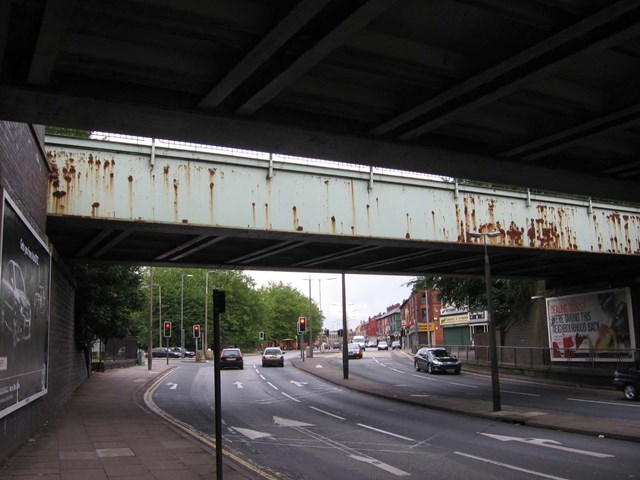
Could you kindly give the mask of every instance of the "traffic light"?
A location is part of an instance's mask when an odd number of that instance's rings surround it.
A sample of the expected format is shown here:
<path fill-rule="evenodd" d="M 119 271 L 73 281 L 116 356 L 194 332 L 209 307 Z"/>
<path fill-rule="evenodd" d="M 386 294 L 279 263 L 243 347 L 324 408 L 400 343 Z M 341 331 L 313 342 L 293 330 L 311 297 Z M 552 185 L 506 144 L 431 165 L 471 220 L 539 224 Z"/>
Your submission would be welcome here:
<path fill-rule="evenodd" d="M 165 323 L 164 321 L 164 335 L 162 335 L 166 338 L 171 337 L 171 322 L 166 321 Z"/>
<path fill-rule="evenodd" d="M 200 338 L 200 325 L 198 324 L 194 324 L 193 327 L 193 334 L 194 338 Z"/>
<path fill-rule="evenodd" d="M 338 337 L 342 337 L 344 333 L 343 329 L 339 329 L 337 333 Z"/>
<path fill-rule="evenodd" d="M 306 317 L 299 317 L 298 320 L 298 333 L 301 334 L 305 333 L 307 329 L 307 321 Z"/>
<path fill-rule="evenodd" d="M 260 333 L 259 331 L 259 339 L 260 341 L 264 341 L 265 339 L 265 332 L 261 331 Z"/>

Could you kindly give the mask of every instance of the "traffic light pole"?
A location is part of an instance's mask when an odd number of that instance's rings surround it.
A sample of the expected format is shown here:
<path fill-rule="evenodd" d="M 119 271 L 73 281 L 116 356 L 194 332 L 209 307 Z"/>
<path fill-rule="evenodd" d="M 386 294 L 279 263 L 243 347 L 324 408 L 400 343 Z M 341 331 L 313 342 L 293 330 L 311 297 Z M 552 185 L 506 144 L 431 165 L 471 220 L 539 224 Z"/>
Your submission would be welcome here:
<path fill-rule="evenodd" d="M 225 312 L 225 291 L 213 290 L 214 313 L 213 318 L 213 332 L 214 340 L 213 344 L 214 354 L 214 380 L 215 434 L 216 462 L 216 480 L 223 480 L 223 461 L 222 438 L 221 406 L 220 363 L 220 314 Z"/>

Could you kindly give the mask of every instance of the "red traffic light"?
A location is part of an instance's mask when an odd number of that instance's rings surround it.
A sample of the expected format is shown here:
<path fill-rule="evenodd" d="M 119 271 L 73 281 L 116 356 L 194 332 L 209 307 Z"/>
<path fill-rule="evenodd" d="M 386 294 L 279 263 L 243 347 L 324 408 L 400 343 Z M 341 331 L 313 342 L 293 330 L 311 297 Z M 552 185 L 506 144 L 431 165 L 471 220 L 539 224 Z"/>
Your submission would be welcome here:
<path fill-rule="evenodd" d="M 299 317 L 298 320 L 298 333 L 303 334 L 301 333 L 305 333 L 307 329 L 306 324 L 306 317 Z"/>
<path fill-rule="evenodd" d="M 193 325 L 193 334 L 194 338 L 200 338 L 200 325 L 196 324 L 197 325 Z"/>
<path fill-rule="evenodd" d="M 171 337 L 171 322 L 164 322 L 164 337 Z"/>

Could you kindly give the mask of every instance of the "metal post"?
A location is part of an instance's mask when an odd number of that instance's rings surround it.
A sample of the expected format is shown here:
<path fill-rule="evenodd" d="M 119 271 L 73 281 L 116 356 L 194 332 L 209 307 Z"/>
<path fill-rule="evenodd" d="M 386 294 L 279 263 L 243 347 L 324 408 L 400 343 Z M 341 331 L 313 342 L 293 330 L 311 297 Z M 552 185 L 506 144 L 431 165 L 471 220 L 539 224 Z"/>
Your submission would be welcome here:
<path fill-rule="evenodd" d="M 162 348 L 163 328 L 161 312 L 161 285 L 158 285 L 159 293 L 158 299 L 159 319 L 159 347 Z"/>
<path fill-rule="evenodd" d="M 204 333 L 202 341 L 203 355 L 204 353 L 206 359 L 206 350 L 208 347 L 208 306 L 208 277 L 209 273 L 215 273 L 214 269 L 206 272 L 205 277 L 205 326 Z"/>
<path fill-rule="evenodd" d="M 181 357 L 184 358 L 185 342 L 184 344 L 185 336 L 183 321 L 183 315 L 184 293 L 184 276 L 191 277 L 194 275 L 190 274 L 186 274 L 182 273 L 181 276 L 181 316 L 180 327 L 181 343 L 180 341 L 181 349 Z"/>
<path fill-rule="evenodd" d="M 218 296 L 218 290 L 214 290 L 213 295 L 214 306 L 213 327 L 213 332 L 214 340 L 213 344 L 214 354 L 214 382 L 215 434 L 216 456 L 216 480 L 222 480 L 223 476 L 223 470 L 222 433 L 221 410 L 220 359 L 220 309 L 215 303 Z"/>
<path fill-rule="evenodd" d="M 501 403 L 499 381 L 499 376 L 495 328 L 493 314 L 490 265 L 487 247 L 486 237 L 496 237 L 500 235 L 500 231 L 488 231 L 490 232 L 476 233 L 469 232 L 468 235 L 473 238 L 483 238 L 484 254 L 485 280 L 486 286 L 487 308 L 487 320 L 489 337 L 489 341 L 492 389 L 493 411 L 501 411 Z"/>
<path fill-rule="evenodd" d="M 308 281 L 309 283 L 309 312 L 308 327 L 310 343 L 308 358 L 313 358 L 313 345 L 312 322 L 312 308 L 311 287 L 311 283 L 312 279 L 309 275 Z"/>
<path fill-rule="evenodd" d="M 342 303 L 343 317 L 342 321 L 343 331 L 343 340 L 342 338 L 343 346 L 342 350 L 343 368 L 343 378 L 348 380 L 349 376 L 348 352 L 347 329 L 348 321 L 347 323 L 346 297 L 345 274 L 343 273 L 341 274 L 342 286 Z"/>
<path fill-rule="evenodd" d="M 148 370 L 152 370 L 152 340 L 153 334 L 152 330 L 153 326 L 153 267 L 150 267 L 150 289 L 149 287 L 150 295 L 149 301 L 150 303 L 149 330 L 148 337 Z"/>

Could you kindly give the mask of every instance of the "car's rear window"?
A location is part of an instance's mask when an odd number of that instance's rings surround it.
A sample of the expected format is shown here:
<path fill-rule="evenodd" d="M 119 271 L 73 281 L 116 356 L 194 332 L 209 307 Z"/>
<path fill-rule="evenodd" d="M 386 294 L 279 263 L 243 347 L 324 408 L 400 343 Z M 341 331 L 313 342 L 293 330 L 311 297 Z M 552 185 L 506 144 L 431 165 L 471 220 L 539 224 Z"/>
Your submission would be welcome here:
<path fill-rule="evenodd" d="M 265 352 L 266 355 L 277 355 L 281 354 L 281 350 L 277 348 L 272 348 L 274 349 L 266 349 Z"/>
<path fill-rule="evenodd" d="M 241 356 L 241 354 L 240 350 L 236 349 L 224 349 L 222 353 L 224 356 L 233 357 L 237 357 Z"/>

